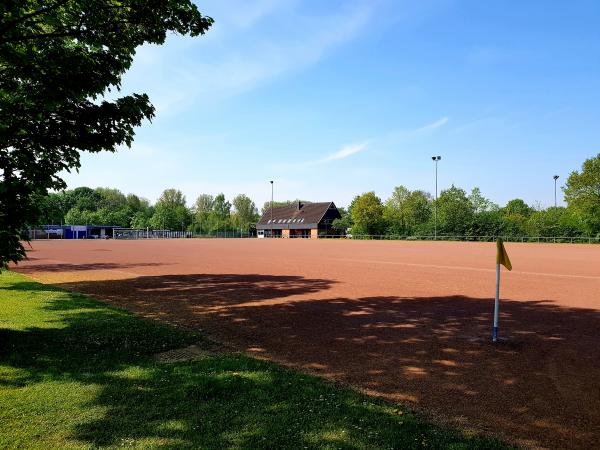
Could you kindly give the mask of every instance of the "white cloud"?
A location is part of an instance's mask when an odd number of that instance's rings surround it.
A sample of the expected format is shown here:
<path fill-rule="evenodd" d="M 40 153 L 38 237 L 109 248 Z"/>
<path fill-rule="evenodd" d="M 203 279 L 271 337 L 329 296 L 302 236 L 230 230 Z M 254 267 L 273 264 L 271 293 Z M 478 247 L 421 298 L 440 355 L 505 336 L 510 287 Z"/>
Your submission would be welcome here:
<path fill-rule="evenodd" d="M 367 143 L 363 143 L 359 144 L 348 145 L 343 147 L 338 151 L 334 153 L 319 161 L 320 162 L 324 163 L 332 161 L 344 159 L 352 155 L 362 151 L 366 149 L 368 145 Z"/>
<path fill-rule="evenodd" d="M 449 121 L 449 117 L 444 117 L 434 122 L 414 130 L 414 133 L 420 133 L 425 132 L 436 129 L 443 126 L 444 125 Z"/>
<path fill-rule="evenodd" d="M 251 8 L 245 7 L 243 15 L 234 8 L 215 7 L 215 12 L 207 5 L 202 8 L 207 15 L 214 15 L 215 25 L 206 35 L 196 38 L 172 37 L 165 46 L 145 46 L 140 49 L 131 69 L 124 78 L 124 91 L 146 92 L 157 109 L 157 115 L 175 114 L 199 104 L 214 103 L 248 91 L 285 74 L 303 69 L 320 61 L 336 48 L 358 37 L 370 22 L 375 11 L 376 2 L 356 2 L 323 16 L 312 13 L 300 14 L 301 3 L 290 0 L 263 0 Z M 269 21 L 260 20 L 269 15 Z"/>

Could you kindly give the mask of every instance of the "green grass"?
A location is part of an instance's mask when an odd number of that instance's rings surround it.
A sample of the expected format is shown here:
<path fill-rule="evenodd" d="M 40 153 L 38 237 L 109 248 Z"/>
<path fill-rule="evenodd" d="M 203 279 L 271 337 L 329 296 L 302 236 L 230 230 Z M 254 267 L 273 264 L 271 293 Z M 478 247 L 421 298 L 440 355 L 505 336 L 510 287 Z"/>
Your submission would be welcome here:
<path fill-rule="evenodd" d="M 323 380 L 238 354 L 217 355 L 190 362 L 167 364 L 157 363 L 152 357 L 155 353 L 188 345 L 202 339 L 197 335 L 137 317 L 88 298 L 34 282 L 18 274 L 4 271 L 0 276 L 0 448 L 164 448 L 250 449 L 265 448 L 379 449 L 384 448 L 505 448 L 502 444 L 490 439 L 467 436 L 460 432 L 438 427 L 396 405 L 373 399 Z"/>

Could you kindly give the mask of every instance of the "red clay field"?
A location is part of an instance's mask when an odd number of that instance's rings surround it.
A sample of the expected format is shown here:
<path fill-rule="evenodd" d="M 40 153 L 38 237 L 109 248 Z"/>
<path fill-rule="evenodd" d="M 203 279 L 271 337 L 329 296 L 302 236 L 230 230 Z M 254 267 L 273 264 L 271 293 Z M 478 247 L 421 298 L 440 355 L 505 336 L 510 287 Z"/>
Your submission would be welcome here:
<path fill-rule="evenodd" d="M 232 347 L 355 386 L 371 394 L 411 404 L 437 420 L 495 434 L 527 447 L 598 449 L 600 441 L 600 246 L 551 244 L 506 244 L 515 270 L 502 272 L 500 333 L 506 340 L 495 345 L 490 342 L 495 276 L 495 243 L 286 240 L 214 240 L 98 241 L 35 241 L 29 259 L 17 269 L 39 280 L 88 294 L 143 315 L 197 329 Z"/>

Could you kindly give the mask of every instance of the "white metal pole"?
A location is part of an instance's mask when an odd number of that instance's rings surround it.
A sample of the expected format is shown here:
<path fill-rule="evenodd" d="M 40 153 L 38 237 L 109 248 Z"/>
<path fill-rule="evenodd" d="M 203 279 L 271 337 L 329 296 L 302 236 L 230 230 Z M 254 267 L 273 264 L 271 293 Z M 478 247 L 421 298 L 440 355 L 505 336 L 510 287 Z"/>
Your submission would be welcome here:
<path fill-rule="evenodd" d="M 273 181 L 270 181 L 272 189 L 271 202 L 271 233 L 270 238 L 271 238 L 275 237 L 273 235 L 273 189 L 274 189 L 273 185 Z"/>
<path fill-rule="evenodd" d="M 496 342 L 498 338 L 499 306 L 500 282 L 500 264 L 496 264 L 496 288 L 494 308 L 493 328 L 493 332 L 492 337 L 493 342 Z"/>
<path fill-rule="evenodd" d="M 438 191 L 438 161 L 436 158 L 435 163 L 435 204 L 434 213 L 435 217 L 434 221 L 435 223 L 434 236 L 434 240 L 437 240 L 437 213 Z"/>

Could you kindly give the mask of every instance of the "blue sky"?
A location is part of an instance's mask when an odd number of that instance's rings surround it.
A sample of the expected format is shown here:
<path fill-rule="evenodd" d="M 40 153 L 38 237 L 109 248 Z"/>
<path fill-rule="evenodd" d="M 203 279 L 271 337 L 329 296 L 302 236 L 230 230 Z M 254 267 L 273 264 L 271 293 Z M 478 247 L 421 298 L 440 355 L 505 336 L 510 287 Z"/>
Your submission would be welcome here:
<path fill-rule="evenodd" d="M 545 207 L 553 203 L 553 175 L 559 173 L 561 182 L 586 159 L 600 153 L 600 1 L 556 1 L 348 0 L 344 1 L 270 0 L 211 0 L 197 2 L 202 12 L 215 18 L 215 25 L 203 38 L 170 37 L 165 45 L 140 47 L 131 70 L 124 77 L 123 92 L 147 92 L 157 109 L 157 118 L 138 129 L 133 149 L 121 149 L 117 154 L 83 155 L 81 172 L 64 175 L 69 186 L 111 186 L 155 200 L 164 188 L 181 188 L 191 205 L 199 193 L 224 193 L 230 198 L 241 192 L 251 196 L 259 207 L 270 198 L 269 180 L 274 179 L 276 200 L 300 198 L 347 205 L 356 194 L 373 190 L 384 200 L 397 185 L 434 192 L 435 184 L 432 155 L 442 155 L 439 167 L 440 190 L 454 184 L 469 190 L 477 185 L 485 196 L 501 204 L 516 196 Z"/>

